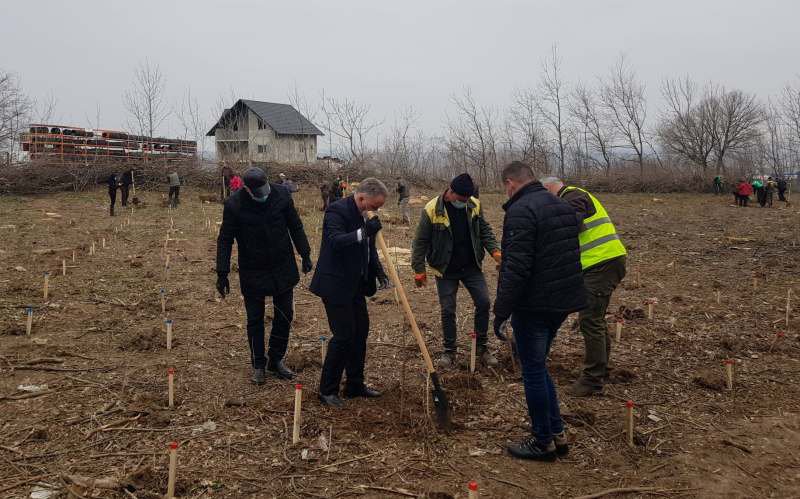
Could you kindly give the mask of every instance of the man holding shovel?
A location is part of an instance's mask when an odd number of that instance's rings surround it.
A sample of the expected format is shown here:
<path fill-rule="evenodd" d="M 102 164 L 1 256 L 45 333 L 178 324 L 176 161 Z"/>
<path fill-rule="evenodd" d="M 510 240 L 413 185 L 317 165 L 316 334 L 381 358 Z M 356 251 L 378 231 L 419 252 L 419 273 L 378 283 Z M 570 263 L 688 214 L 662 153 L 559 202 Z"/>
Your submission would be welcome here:
<path fill-rule="evenodd" d="M 321 374 L 319 398 L 324 405 L 339 408 L 344 405 L 339 396 L 340 384 L 345 371 L 347 376 L 344 393 L 345 397 L 379 397 L 381 393 L 365 385 L 364 370 L 369 319 L 365 297 L 374 295 L 377 289 L 388 287 L 388 279 L 378 258 L 375 243 L 375 236 L 381 228 L 381 221 L 376 217 L 367 219 L 367 213 L 378 210 L 385 202 L 388 192 L 386 186 L 376 178 L 367 178 L 360 183 L 355 193 L 332 203 L 325 212 L 321 245 L 318 264 L 309 289 L 322 299 L 333 337 L 330 341 Z"/>
<path fill-rule="evenodd" d="M 247 333 L 253 371 L 251 381 L 258 385 L 264 384 L 266 371 L 281 379 L 293 379 L 294 373 L 282 363 L 288 344 L 291 323 L 293 319 L 293 288 L 300 280 L 292 244 L 301 257 L 303 273 L 309 273 L 313 267 L 310 255 L 310 247 L 301 221 L 288 191 L 278 186 L 268 183 L 266 173 L 258 167 L 251 167 L 244 174 L 244 187 L 231 194 L 224 204 L 223 219 L 217 242 L 217 289 L 223 298 L 230 292 L 228 276 L 233 242 L 237 240 L 239 251 L 238 259 L 240 284 L 247 316 Z M 272 296 L 274 315 L 269 341 L 269 349 L 265 357 L 265 296 Z"/>
<path fill-rule="evenodd" d="M 494 328 L 497 335 L 502 335 L 503 325 L 510 317 L 518 351 L 532 431 L 532 435 L 515 444 L 508 446 L 509 453 L 518 458 L 553 462 L 558 455 L 566 455 L 568 451 L 556 390 L 546 365 L 549 350 L 559 328 L 569 313 L 583 309 L 587 305 L 581 270 L 578 220 L 574 210 L 567 202 L 551 194 L 535 179 L 532 169 L 526 164 L 515 160 L 502 170 L 502 180 L 509 200 L 503 207 L 505 211 L 501 248 L 503 253 L 494 308 Z"/>
<path fill-rule="evenodd" d="M 489 252 L 496 262 L 500 263 L 501 253 L 489 223 L 483 218 L 480 200 L 474 196 L 474 185 L 471 177 L 465 173 L 453 178 L 447 190 L 427 203 L 422 213 L 412 245 L 411 265 L 415 273 L 415 284 L 419 287 L 425 286 L 427 281 L 426 262 L 436 277 L 436 283 L 441 311 L 441 318 L 444 341 L 444 351 L 437 361 L 438 367 L 446 369 L 456 364 L 457 342 L 456 301 L 459 284 L 463 284 L 469 293 L 475 306 L 474 323 L 477 347 L 476 355 L 485 366 L 497 366 L 497 360 L 487 348 L 487 332 L 489 324 L 490 302 L 487 284 L 481 268 L 485 252 Z"/>

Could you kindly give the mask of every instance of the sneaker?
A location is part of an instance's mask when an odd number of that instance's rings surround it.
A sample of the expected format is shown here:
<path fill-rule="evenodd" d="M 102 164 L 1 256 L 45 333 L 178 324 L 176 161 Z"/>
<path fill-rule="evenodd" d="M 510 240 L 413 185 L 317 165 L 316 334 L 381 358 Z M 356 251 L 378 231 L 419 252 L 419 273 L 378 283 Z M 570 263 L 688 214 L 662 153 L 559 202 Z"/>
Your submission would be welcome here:
<path fill-rule="evenodd" d="M 448 369 L 454 366 L 456 362 L 456 356 L 455 352 L 446 351 L 439 356 L 436 361 L 436 367 L 443 369 Z"/>
<path fill-rule="evenodd" d="M 480 354 L 480 362 L 484 365 L 488 367 L 494 367 L 498 366 L 498 361 L 491 351 L 486 349 Z"/>
<path fill-rule="evenodd" d="M 508 452 L 514 457 L 522 459 L 534 460 L 539 461 L 554 462 L 557 458 L 555 445 L 552 441 L 545 446 L 543 446 L 537 442 L 534 436 L 531 436 L 518 443 L 507 446 Z"/>
<path fill-rule="evenodd" d="M 265 368 L 255 368 L 252 370 L 251 381 L 252 383 L 258 385 L 263 385 L 265 382 Z"/>
<path fill-rule="evenodd" d="M 563 432 L 553 435 L 553 442 L 555 446 L 556 455 L 559 457 L 564 457 L 568 454 L 569 450 L 568 442 L 564 430 Z"/>
<path fill-rule="evenodd" d="M 602 386 L 599 387 L 590 385 L 578 380 L 569 387 L 566 391 L 571 395 L 577 397 L 588 397 L 602 392 Z"/>

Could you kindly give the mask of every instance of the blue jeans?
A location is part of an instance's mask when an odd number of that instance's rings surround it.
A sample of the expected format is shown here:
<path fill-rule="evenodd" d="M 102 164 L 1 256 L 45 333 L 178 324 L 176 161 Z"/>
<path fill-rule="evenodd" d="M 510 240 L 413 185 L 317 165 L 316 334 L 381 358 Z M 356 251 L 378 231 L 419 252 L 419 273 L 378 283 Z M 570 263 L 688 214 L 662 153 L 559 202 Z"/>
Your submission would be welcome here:
<path fill-rule="evenodd" d="M 546 445 L 552 441 L 553 435 L 563 431 L 563 427 L 556 390 L 546 366 L 547 358 L 552 342 L 567 314 L 538 313 L 520 312 L 515 311 L 511 319 L 521 366 L 525 394 L 533 433 L 538 443 Z"/>

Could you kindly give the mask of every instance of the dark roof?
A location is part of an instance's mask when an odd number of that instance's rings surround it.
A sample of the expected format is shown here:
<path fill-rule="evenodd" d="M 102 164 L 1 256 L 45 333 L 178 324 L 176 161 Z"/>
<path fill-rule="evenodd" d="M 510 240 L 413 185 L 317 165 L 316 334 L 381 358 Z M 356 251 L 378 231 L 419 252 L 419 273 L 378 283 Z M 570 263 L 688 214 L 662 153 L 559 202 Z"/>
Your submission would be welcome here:
<path fill-rule="evenodd" d="M 324 135 L 319 129 L 291 105 L 250 100 L 241 99 L 231 108 L 225 110 L 218 121 L 207 134 L 207 136 L 214 136 L 216 129 L 231 111 L 246 107 L 253 111 L 256 115 L 273 129 L 277 134 L 284 135 Z"/>

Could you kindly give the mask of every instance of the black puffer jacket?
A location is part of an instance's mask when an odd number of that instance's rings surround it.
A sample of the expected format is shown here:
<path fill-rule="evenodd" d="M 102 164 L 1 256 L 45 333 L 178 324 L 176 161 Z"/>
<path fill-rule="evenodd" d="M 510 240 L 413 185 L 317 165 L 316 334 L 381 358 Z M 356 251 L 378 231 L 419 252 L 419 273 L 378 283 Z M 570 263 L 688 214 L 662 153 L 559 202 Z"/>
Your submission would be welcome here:
<path fill-rule="evenodd" d="M 502 259 L 494 307 L 495 315 L 506 318 L 516 311 L 568 313 L 583 309 L 587 304 L 581 268 L 578 235 L 578 222 L 574 209 L 566 202 L 552 195 L 538 182 L 532 182 L 519 190 L 503 207 L 506 212 L 501 245 Z"/>
<path fill-rule="evenodd" d="M 291 196 L 284 187 L 270 183 L 271 191 L 265 203 L 255 202 L 245 190 L 241 189 L 232 194 L 224 203 L 223 220 L 217 242 L 217 273 L 229 274 L 231 252 L 234 238 L 238 245 L 238 261 L 242 295 L 274 295 L 289 290 L 300 281 L 292 243 L 302 257 L 310 256 L 310 247 L 300 218 L 294 206 Z"/>

